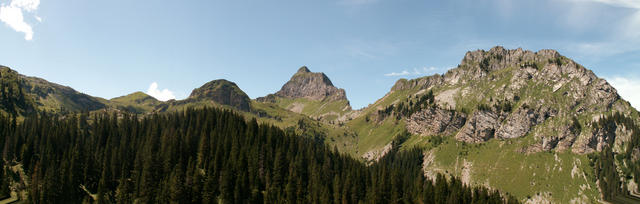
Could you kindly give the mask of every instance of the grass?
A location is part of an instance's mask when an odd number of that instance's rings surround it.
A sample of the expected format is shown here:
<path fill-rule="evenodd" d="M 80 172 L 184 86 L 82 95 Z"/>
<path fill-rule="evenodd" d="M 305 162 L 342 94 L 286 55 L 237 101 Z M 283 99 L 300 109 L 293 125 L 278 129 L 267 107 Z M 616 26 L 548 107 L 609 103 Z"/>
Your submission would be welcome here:
<path fill-rule="evenodd" d="M 405 124 L 404 120 L 396 120 L 395 117 L 387 117 L 384 121 L 378 122 L 371 120 L 367 121 L 365 117 L 358 117 L 348 123 L 349 128 L 357 134 L 358 138 L 357 152 L 361 155 L 369 151 L 381 148 L 388 144 L 393 140 L 394 136 L 404 131 L 405 131 Z"/>
<path fill-rule="evenodd" d="M 338 117 L 350 111 L 350 109 L 345 109 L 345 107 L 349 106 L 349 102 L 347 100 L 329 101 L 319 101 L 303 98 L 298 98 L 294 99 L 281 97 L 277 97 L 275 104 L 284 109 L 290 110 L 294 106 L 299 104 L 304 105 L 300 113 L 313 117 L 317 117 L 324 116 L 329 121 Z"/>
<path fill-rule="evenodd" d="M 473 163 L 471 174 L 472 183 L 476 185 L 487 185 L 507 192 L 523 200 L 538 193 L 550 192 L 557 203 L 568 203 L 580 195 L 584 195 L 593 202 L 597 201 L 599 193 L 595 184 L 595 178 L 587 157 L 583 155 L 576 155 L 569 152 L 562 153 L 548 152 L 543 152 L 527 155 L 515 151 L 531 142 L 531 137 L 506 140 L 498 140 L 494 139 L 482 144 L 466 144 L 456 141 L 448 136 L 443 143 L 433 149 L 437 166 L 457 176 L 461 175 L 464 160 Z M 575 165 L 577 169 L 572 178 L 572 171 Z"/>
<path fill-rule="evenodd" d="M 315 132 L 321 132 L 325 133 L 325 143 L 331 146 L 336 147 L 339 151 L 355 155 L 356 139 L 357 141 L 355 134 L 346 127 L 339 124 L 331 124 L 314 120 L 303 114 L 295 113 L 287 110 L 275 104 L 258 102 L 254 100 L 251 105 L 254 110 L 252 113 L 242 113 L 248 117 L 255 118 L 260 122 L 269 123 L 284 129 L 291 128 L 295 128 L 300 120 L 304 120 L 309 127 L 306 131 Z M 257 112 L 261 112 L 267 115 L 267 117 L 258 117 Z M 297 134 L 303 134 L 302 130 L 296 129 Z"/>
<path fill-rule="evenodd" d="M 125 109 L 135 113 L 144 113 L 153 112 L 158 105 L 164 103 L 142 92 L 135 92 L 125 96 L 114 98 L 108 101 L 109 105 L 116 107 L 120 109 Z"/>

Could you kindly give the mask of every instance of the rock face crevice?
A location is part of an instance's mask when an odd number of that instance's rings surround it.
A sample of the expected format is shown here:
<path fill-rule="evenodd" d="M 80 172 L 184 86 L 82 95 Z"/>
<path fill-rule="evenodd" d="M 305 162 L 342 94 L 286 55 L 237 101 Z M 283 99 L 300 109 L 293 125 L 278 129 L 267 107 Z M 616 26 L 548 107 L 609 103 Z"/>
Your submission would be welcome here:
<path fill-rule="evenodd" d="M 529 135 L 533 135 L 535 142 L 525 150 L 529 152 L 534 152 L 555 150 L 560 151 L 571 150 L 577 153 L 587 153 L 601 150 L 613 133 L 596 130 L 582 131 L 576 128 L 574 124 L 564 121 L 573 118 L 583 118 L 578 122 L 581 127 L 592 128 L 587 125 L 593 121 L 583 119 L 613 111 L 625 113 L 634 112 L 633 108 L 619 96 L 617 92 L 606 80 L 599 78 L 591 71 L 554 50 L 541 50 L 537 52 L 520 49 L 509 50 L 498 46 L 487 51 L 481 50 L 467 52 L 459 65 L 442 75 L 438 74 L 410 80 L 402 79 L 397 81 L 390 92 L 409 90 L 433 90 L 438 106 L 418 111 L 406 118 L 406 127 L 412 134 L 427 135 L 453 135 L 457 140 L 472 143 L 484 142 L 492 138 L 505 139 L 520 138 Z M 456 110 L 460 112 L 448 112 L 443 109 Z M 479 106 L 488 107 L 480 110 Z"/>
<path fill-rule="evenodd" d="M 425 136 L 432 135 L 448 135 L 453 133 L 457 131 L 465 124 L 466 120 L 466 115 L 453 111 L 449 110 L 445 110 L 435 106 L 431 106 L 431 107 L 415 113 L 413 114 L 406 120 L 407 124 L 406 126 L 408 131 L 413 134 L 421 135 Z"/>
<path fill-rule="evenodd" d="M 464 126 L 455 137 L 457 140 L 462 141 L 469 143 L 479 143 L 484 142 L 494 137 L 497 128 L 499 127 L 500 121 L 499 115 L 496 114 L 490 111 L 477 111 L 473 113 L 473 114 Z"/>
<path fill-rule="evenodd" d="M 523 107 L 519 108 L 516 112 L 512 114 L 506 119 L 506 123 L 497 130 L 496 137 L 505 139 L 523 137 L 530 131 L 532 127 L 537 125 L 543 122 L 547 119 L 556 115 L 555 110 L 552 110 L 547 107 L 542 106 L 534 109 L 527 107 Z"/>
<path fill-rule="evenodd" d="M 282 88 L 274 94 L 277 96 L 289 98 L 305 98 L 318 101 L 330 101 L 347 100 L 345 90 L 337 88 L 333 85 L 330 79 L 323 73 L 316 73 L 312 72 L 305 66 L 303 66 L 294 74 L 288 82 L 284 84 Z"/>

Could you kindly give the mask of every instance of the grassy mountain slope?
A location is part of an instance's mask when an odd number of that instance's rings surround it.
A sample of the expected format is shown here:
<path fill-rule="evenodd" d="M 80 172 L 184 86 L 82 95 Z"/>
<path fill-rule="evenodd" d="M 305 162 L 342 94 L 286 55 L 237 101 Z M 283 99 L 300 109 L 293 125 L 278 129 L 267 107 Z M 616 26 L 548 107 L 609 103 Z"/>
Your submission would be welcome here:
<path fill-rule="evenodd" d="M 39 78 L 24 76 L 9 68 L 0 66 L 0 78 L 2 81 L 3 92 L 1 97 L 5 102 L 2 107 L 2 112 L 7 113 L 15 114 L 20 116 L 36 110 L 58 113 L 62 113 L 97 110 L 105 107 L 106 100 L 80 93 L 69 87 L 59 85 Z"/>
<path fill-rule="evenodd" d="M 134 93 L 124 96 L 114 98 L 109 100 L 109 104 L 116 107 L 118 109 L 126 110 L 133 113 L 144 113 L 151 112 L 159 105 L 163 103 L 143 92 L 134 92 Z"/>
<path fill-rule="evenodd" d="M 558 203 L 588 203 L 600 201 L 602 190 L 598 184 L 602 178 L 594 173 L 593 157 L 610 147 L 615 155 L 615 168 L 623 185 L 628 186 L 631 191 L 638 190 L 634 180 L 638 180 L 632 171 L 640 159 L 640 142 L 628 125 L 603 123 L 603 118 L 617 113 L 640 125 L 640 114 L 621 98 L 613 87 L 586 68 L 552 50 L 529 51 L 520 49 L 512 50 L 496 47 L 488 51 L 480 50 L 466 53 L 460 65 L 444 74 L 397 81 L 388 94 L 362 110 L 351 110 L 344 90 L 335 87 L 324 73 L 314 73 L 304 66 L 276 93 L 252 100 L 233 83 L 225 80 L 212 81 L 193 91 L 190 97 L 184 100 L 158 101 L 143 93 L 136 93 L 106 101 L 69 91 L 70 88 L 48 84 L 35 78 L 24 77 L 14 72 L 1 71 L 3 80 L 2 110 L 6 113 L 14 112 L 25 114 L 34 110 L 75 110 L 100 107 L 103 103 L 114 109 L 139 113 L 172 112 L 209 106 L 235 110 L 247 118 L 256 118 L 259 122 L 271 124 L 303 136 L 321 140 L 342 152 L 363 160 L 377 160 L 397 148 L 407 150 L 415 147 L 424 148 L 424 172 L 428 177 L 441 173 L 459 177 L 467 184 L 502 189 L 524 201 L 536 203 L 547 201 Z"/>
<path fill-rule="evenodd" d="M 536 53 L 522 50 L 505 50 L 499 46 L 487 51 L 481 50 L 467 53 L 460 65 L 443 75 L 436 75 L 410 80 L 399 80 L 386 96 L 361 111 L 360 116 L 348 123 L 349 128 L 357 129 L 359 153 L 384 151 L 401 129 L 384 128 L 385 124 L 396 124 L 395 128 L 403 125 L 412 135 L 401 145 L 407 148 L 418 146 L 427 148 L 425 170 L 427 174 L 435 172 L 451 173 L 464 179 L 469 183 L 504 189 L 520 198 L 535 201 L 546 200 L 559 203 L 578 202 L 595 202 L 601 198 L 587 154 L 601 151 L 605 146 L 613 146 L 618 153 L 627 151 L 631 135 L 622 128 L 606 131 L 593 127 L 592 123 L 597 121 L 603 116 L 618 112 L 638 121 L 638 113 L 625 101 L 619 97 L 614 88 L 585 68 L 552 50 L 542 50 Z M 435 96 L 433 101 L 420 102 L 420 98 L 431 92 Z M 607 142 L 609 137 L 615 137 L 615 142 Z M 457 124 L 449 121 L 464 121 Z M 618 161 L 617 166 L 625 165 Z"/>

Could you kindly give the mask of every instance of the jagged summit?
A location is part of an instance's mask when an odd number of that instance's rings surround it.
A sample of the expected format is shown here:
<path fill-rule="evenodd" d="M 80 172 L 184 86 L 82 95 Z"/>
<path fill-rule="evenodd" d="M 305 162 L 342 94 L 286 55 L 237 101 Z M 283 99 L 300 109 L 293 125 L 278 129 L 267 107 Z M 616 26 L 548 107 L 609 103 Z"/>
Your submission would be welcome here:
<path fill-rule="evenodd" d="M 189 100 L 211 100 L 217 103 L 224 105 L 228 105 L 239 109 L 243 111 L 250 111 L 250 99 L 235 83 L 222 79 L 217 79 L 219 80 L 214 80 L 205 84 L 199 88 L 193 90 L 188 99 Z"/>
<path fill-rule="evenodd" d="M 558 51 L 549 49 L 543 49 L 536 52 L 520 48 L 514 49 L 506 49 L 501 46 L 496 46 L 487 51 L 483 50 L 470 51 L 466 53 L 458 66 L 448 71 L 443 75 L 437 74 L 430 76 L 408 80 L 404 79 L 398 80 L 391 91 L 415 88 L 426 88 L 437 84 L 444 83 L 451 85 L 463 83 L 467 83 L 490 76 L 493 73 L 507 70 L 516 72 L 517 76 L 511 82 L 523 82 L 518 77 L 527 77 L 522 80 L 531 80 L 535 81 L 547 77 L 543 80 L 561 80 L 563 75 L 569 75 L 570 78 L 576 78 L 585 86 L 591 83 L 599 83 L 604 80 L 598 78 L 594 73 L 566 57 L 561 55 Z"/>
<path fill-rule="evenodd" d="M 284 84 L 280 91 L 279 91 L 274 94 L 277 96 L 289 98 L 305 98 L 318 101 L 322 101 L 326 100 L 328 101 L 347 100 L 345 90 L 337 88 L 333 85 L 330 79 L 323 73 L 317 73 L 311 72 L 305 65 L 296 72 L 286 84 Z"/>
<path fill-rule="evenodd" d="M 297 73 L 307 73 L 311 72 L 306 66 L 302 66 L 302 67 L 298 69 Z"/>
<path fill-rule="evenodd" d="M 525 151 L 534 152 L 554 150 L 570 150 L 576 153 L 588 153 L 601 150 L 605 143 L 598 134 L 580 135 L 576 129 L 577 125 L 567 122 L 574 118 L 581 119 L 583 126 L 597 121 L 598 116 L 611 112 L 632 113 L 634 109 L 619 96 L 616 90 L 605 80 L 597 77 L 594 73 L 554 50 L 545 49 L 535 52 L 519 48 L 510 50 L 497 46 L 488 51 L 480 50 L 467 52 L 459 66 L 443 75 L 436 75 L 410 80 L 399 80 L 391 91 L 436 89 L 435 102 L 443 109 L 452 109 L 462 113 L 457 119 L 467 121 L 466 125 L 462 123 L 446 123 L 446 127 L 460 130 L 455 139 L 472 143 L 483 142 L 493 138 L 517 138 L 531 135 L 535 136 L 537 144 L 527 147 Z M 424 135 L 441 134 L 444 128 L 434 128 L 429 125 L 441 121 L 450 121 L 453 114 L 437 109 L 428 109 L 410 117 L 408 128 L 411 133 Z M 507 106 L 506 111 L 495 108 Z M 548 132 L 553 129 L 558 132 Z"/>
<path fill-rule="evenodd" d="M 344 120 L 348 117 L 344 116 L 352 110 L 346 96 L 345 90 L 335 87 L 331 81 L 324 73 L 318 72 L 311 72 L 308 67 L 302 65 L 298 70 L 282 87 L 279 91 L 274 94 L 270 94 L 264 97 L 257 98 L 256 101 L 264 103 L 272 103 L 290 111 L 306 115 L 316 119 L 327 121 Z"/>
<path fill-rule="evenodd" d="M 492 47 L 489 51 L 482 50 L 470 51 L 466 53 L 459 67 L 474 68 L 480 68 L 484 71 L 493 71 L 508 67 L 508 66 L 520 63 L 545 62 L 556 62 L 560 63 L 564 60 L 570 61 L 559 54 L 556 50 L 546 49 L 539 50 L 537 53 L 529 50 L 523 50 L 522 48 L 512 49 L 506 49 L 500 46 Z M 535 64 L 527 64 L 527 66 L 532 66 Z"/>

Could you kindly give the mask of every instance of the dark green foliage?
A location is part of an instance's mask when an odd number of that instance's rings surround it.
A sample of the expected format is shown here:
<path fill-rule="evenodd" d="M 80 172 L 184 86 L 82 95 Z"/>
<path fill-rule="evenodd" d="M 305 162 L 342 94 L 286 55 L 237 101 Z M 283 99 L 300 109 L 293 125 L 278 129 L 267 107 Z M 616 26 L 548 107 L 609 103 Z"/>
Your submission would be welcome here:
<path fill-rule="evenodd" d="M 201 110 L 189 109 L 181 113 L 153 115 L 140 119 L 135 115 L 86 115 L 61 117 L 45 114 L 27 118 L 23 123 L 14 126 L 10 120 L 1 119 L 0 132 L 4 142 L 4 158 L 23 162 L 26 173 L 31 176 L 29 194 L 31 203 L 80 203 L 91 199 L 80 186 L 85 186 L 89 192 L 96 194 L 97 203 L 345 203 L 490 203 L 518 202 L 512 198 L 502 198 L 498 192 L 482 188 L 471 188 L 464 185 L 457 178 L 446 179 L 441 175 L 433 182 L 422 176 L 422 150 L 416 149 L 401 152 L 393 151 L 378 162 L 369 166 L 329 148 L 320 141 L 306 137 L 302 137 L 269 125 L 259 125 L 255 119 L 247 122 L 244 118 L 229 111 L 205 108 Z M 409 134 L 401 134 L 393 141 L 397 147 Z"/>
<path fill-rule="evenodd" d="M 494 107 L 498 110 L 509 113 L 510 112 L 512 112 L 513 108 L 513 104 L 509 101 L 505 100 L 501 100 L 494 104 Z"/>
<path fill-rule="evenodd" d="M 404 101 L 389 106 L 384 109 L 378 111 L 379 119 L 383 119 L 392 114 L 394 114 L 398 120 L 399 119 L 404 116 L 407 117 L 435 103 L 434 95 L 432 90 L 428 90 L 430 91 L 426 94 L 419 96 L 421 97 L 416 96 L 412 99 L 413 98 L 408 98 Z"/>
<path fill-rule="evenodd" d="M 485 71 L 486 72 L 490 71 L 489 68 L 490 62 L 490 58 L 484 58 L 481 62 L 479 66 L 480 66 L 481 70 Z"/>
<path fill-rule="evenodd" d="M 18 73 L 12 70 L 0 66 L 0 110 L 8 111 L 7 112 L 8 114 L 13 115 L 24 115 L 32 113 L 35 111 L 35 104 L 33 100 L 28 95 L 25 89 L 25 81 L 20 77 Z M 3 111 L 0 111 L 1 115 Z"/>
<path fill-rule="evenodd" d="M 563 57 L 554 57 L 556 58 L 552 58 L 548 59 L 548 63 L 552 64 L 556 64 L 558 66 L 562 66 L 564 64 Z"/>
<path fill-rule="evenodd" d="M 610 147 L 606 147 L 606 149 L 601 152 L 597 158 L 595 164 L 595 173 L 600 182 L 599 181 L 599 186 L 603 193 L 604 199 L 608 201 L 612 200 L 612 197 L 620 195 L 626 195 L 626 191 L 623 191 L 619 176 L 616 170 L 616 166 L 614 163 L 613 153 Z"/>
<path fill-rule="evenodd" d="M 543 67 L 539 67 L 539 65 L 533 61 L 527 61 L 522 64 L 521 65 L 522 68 L 531 67 L 538 70 L 539 69 Z"/>
<path fill-rule="evenodd" d="M 477 109 L 480 111 L 491 111 L 491 107 L 489 105 L 483 104 L 478 104 Z"/>
<path fill-rule="evenodd" d="M 582 131 L 582 127 L 578 119 L 574 116 L 573 118 L 572 116 L 572 125 L 570 127 L 572 134 L 577 135 Z"/>
<path fill-rule="evenodd" d="M 605 200 L 617 203 L 619 202 L 624 203 L 630 200 L 634 202 L 640 202 L 640 200 L 629 195 L 626 185 L 620 181 L 620 178 L 630 179 L 633 178 L 636 183 L 640 182 L 640 159 L 638 157 L 640 153 L 640 129 L 632 118 L 626 116 L 618 112 L 601 118 L 601 119 L 591 124 L 594 128 L 605 132 L 605 140 L 608 145 L 599 154 L 590 156 L 595 170 L 595 174 L 599 181 L 599 186 L 603 194 Z M 617 153 L 613 152 L 611 146 L 615 140 L 615 132 L 617 128 L 622 126 L 631 132 L 631 139 L 627 144 L 622 153 Z M 620 166 L 624 175 L 620 175 L 616 169 L 616 163 L 621 164 L 625 163 L 628 165 Z M 581 128 L 579 122 L 574 117 L 573 124 Z M 639 189 L 630 189 L 634 191 Z"/>

